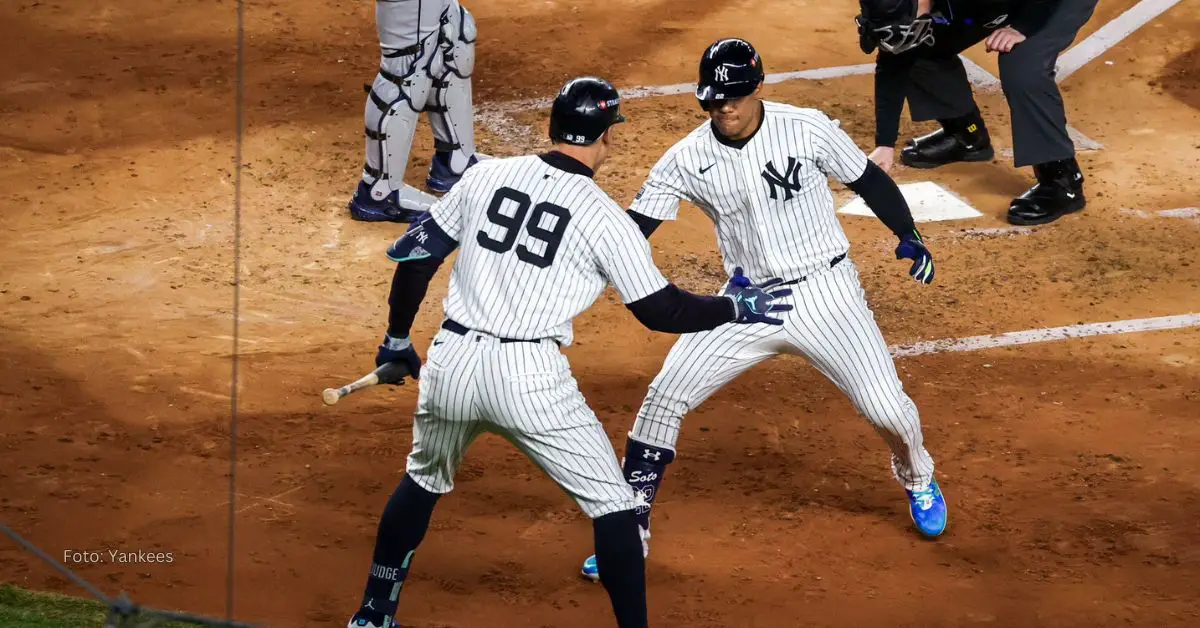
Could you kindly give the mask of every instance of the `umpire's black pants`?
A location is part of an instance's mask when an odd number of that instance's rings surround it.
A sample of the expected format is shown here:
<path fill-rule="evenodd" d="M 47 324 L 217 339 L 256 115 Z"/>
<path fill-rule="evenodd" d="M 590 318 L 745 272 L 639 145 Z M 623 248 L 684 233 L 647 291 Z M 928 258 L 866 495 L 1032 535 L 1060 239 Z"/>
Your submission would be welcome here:
<path fill-rule="evenodd" d="M 1000 79 L 1011 113 L 1015 166 L 1019 167 L 1067 159 L 1075 156 L 1074 145 L 1068 135 L 1063 100 L 1054 76 L 1058 56 L 1072 43 L 1081 28 L 1093 15 L 1098 0 L 1063 0 L 1041 30 L 999 57 Z M 963 116 L 971 112 L 976 106 L 966 71 L 957 53 L 921 58 L 913 68 L 907 97 L 913 121 L 939 120 Z M 967 27 L 952 34 L 961 44 L 960 52 L 982 41 L 993 31 L 977 27 Z"/>

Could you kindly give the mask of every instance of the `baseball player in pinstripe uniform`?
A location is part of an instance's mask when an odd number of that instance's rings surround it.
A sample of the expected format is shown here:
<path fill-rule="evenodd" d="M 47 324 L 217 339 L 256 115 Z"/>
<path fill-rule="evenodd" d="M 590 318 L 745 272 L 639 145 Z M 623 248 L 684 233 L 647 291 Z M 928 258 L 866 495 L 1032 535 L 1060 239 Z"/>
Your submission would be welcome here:
<path fill-rule="evenodd" d="M 627 481 L 645 498 L 637 513 L 643 538 L 648 540 L 651 508 L 675 449 L 684 415 L 749 368 L 780 353 L 800 354 L 845 392 L 891 448 L 891 472 L 907 492 L 911 516 L 921 534 L 939 536 L 946 526 L 946 504 L 934 476 L 934 462 L 924 446 L 918 410 L 902 387 L 884 339 L 867 304 L 855 265 L 848 257 L 849 243 L 837 218 L 828 180 L 830 176 L 857 192 L 899 239 L 896 256 L 913 260 L 909 274 L 926 285 L 934 278 L 933 260 L 916 229 L 909 208 L 895 183 L 823 112 L 758 99 L 764 77 L 761 57 L 745 39 L 723 39 L 712 44 L 701 58 L 696 96 L 711 118 L 669 149 L 656 164 L 628 211 L 648 238 L 661 221 L 675 219 L 681 200 L 695 204 L 714 222 L 725 267 L 743 267 L 748 281 L 777 276 L 794 286 L 793 309 L 781 325 L 726 326 L 680 336 L 651 385 L 626 443 L 623 469 Z M 582 572 L 591 579 L 604 572 L 592 556 L 585 561 Z"/>
<path fill-rule="evenodd" d="M 435 153 L 425 185 L 434 193 L 446 193 L 469 167 L 478 161 L 475 152 L 471 80 L 475 54 L 476 27 L 472 15 L 456 0 L 376 0 L 376 23 L 381 51 L 380 68 L 368 93 L 364 112 L 366 161 L 357 190 L 348 207 L 353 219 L 367 221 L 413 222 L 437 198 L 403 182 L 420 112 L 427 111 L 435 141 Z"/>
<path fill-rule="evenodd" d="M 642 545 L 634 512 L 639 495 L 625 481 L 607 433 L 580 393 L 561 348 L 573 342 L 572 319 L 589 307 L 610 282 L 633 315 L 648 328 L 669 333 L 699 332 L 729 325 L 759 328 L 783 325 L 768 314 L 792 309 L 771 301 L 791 295 L 791 289 L 771 289 L 783 280 L 768 281 L 757 287 L 739 280 L 715 297 L 694 295 L 669 284 L 654 264 L 648 244 L 635 223 L 591 179 L 611 151 L 613 125 L 623 121 L 617 90 L 601 79 L 585 76 L 567 83 L 553 102 L 550 127 L 554 150 L 544 154 L 483 161 L 468 170 L 460 182 L 389 248 L 388 254 L 397 264 L 389 299 L 389 325 L 375 363 L 403 362 L 421 382 L 406 473 L 383 511 L 362 604 L 350 622 L 351 627 L 391 627 L 402 584 L 440 496 L 449 492 L 466 448 L 483 432 L 494 432 L 511 442 L 550 476 L 593 521 L 596 553 L 619 627 L 642 628 L 648 626 Z M 444 304 L 446 318 L 433 341 L 424 368 L 409 338 L 411 325 L 430 280 L 445 257 L 458 248 Z"/>

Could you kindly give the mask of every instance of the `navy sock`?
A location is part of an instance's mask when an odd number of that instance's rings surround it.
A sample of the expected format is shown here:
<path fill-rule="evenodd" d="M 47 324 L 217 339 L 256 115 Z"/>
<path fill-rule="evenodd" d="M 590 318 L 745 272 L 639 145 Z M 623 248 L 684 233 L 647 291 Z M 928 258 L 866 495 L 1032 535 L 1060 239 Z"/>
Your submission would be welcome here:
<path fill-rule="evenodd" d="M 648 628 L 644 559 L 641 541 L 637 528 L 637 520 L 633 511 L 622 511 L 603 516 L 593 520 L 597 565 L 602 583 L 609 595 L 618 628 Z"/>
<path fill-rule="evenodd" d="M 419 486 L 406 474 L 388 501 L 378 524 L 376 541 L 370 573 L 365 589 L 362 604 L 354 619 L 366 619 L 380 626 L 387 626 L 397 610 L 399 593 L 407 576 L 413 555 L 427 531 L 434 508 L 440 495 L 429 492 Z"/>
<path fill-rule="evenodd" d="M 623 469 L 625 479 L 645 500 L 645 505 L 640 505 L 635 509 L 638 525 L 649 531 L 652 505 L 657 494 L 665 472 L 666 465 L 673 461 L 675 454 L 671 450 L 646 444 L 629 437 L 627 441 Z"/>

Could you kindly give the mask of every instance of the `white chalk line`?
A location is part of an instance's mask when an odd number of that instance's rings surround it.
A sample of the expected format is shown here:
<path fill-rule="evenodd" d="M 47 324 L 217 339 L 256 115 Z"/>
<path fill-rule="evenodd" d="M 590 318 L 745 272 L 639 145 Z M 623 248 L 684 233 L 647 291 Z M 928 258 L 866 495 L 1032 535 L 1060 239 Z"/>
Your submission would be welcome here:
<path fill-rule="evenodd" d="M 894 357 L 909 357 L 937 353 L 974 351 L 986 349 L 1097 336 L 1200 327 L 1200 314 L 1191 314 L 1085 324 L 1011 332 L 997 335 L 985 335 L 962 338 L 919 342 L 914 344 L 888 347 Z"/>
<path fill-rule="evenodd" d="M 1056 66 L 1056 81 L 1060 82 L 1091 61 L 1122 41 L 1138 29 L 1182 0 L 1143 0 L 1059 56 Z M 516 144 L 532 135 L 533 130 L 512 119 L 512 114 L 524 111 L 548 108 L 552 102 L 552 98 L 535 98 L 485 104 L 479 107 L 477 115 L 482 125 L 499 138 L 511 144 Z M 822 80 L 869 74 L 874 72 L 875 64 L 869 63 L 768 74 L 763 80 L 770 85 L 795 80 Z M 673 85 L 643 86 L 620 89 L 624 100 L 691 93 L 696 88 L 696 83 L 682 83 Z M 1000 79 L 961 54 L 970 82 L 983 92 L 1000 90 Z M 1088 137 L 1075 128 L 1068 126 L 1068 131 L 1078 150 L 1091 151 L 1103 149 L 1103 145 Z"/>
<path fill-rule="evenodd" d="M 1057 80 L 1060 82 L 1126 38 L 1138 29 L 1163 13 L 1181 2 L 1181 0 L 1142 0 L 1060 56 L 1056 64 Z"/>
<path fill-rule="evenodd" d="M 1170 209 L 1151 212 L 1143 210 L 1124 208 L 1120 212 L 1124 214 L 1145 218 L 1157 217 L 1185 219 L 1196 221 L 1200 221 L 1200 208 L 1194 207 L 1188 207 L 1184 208 Z"/>

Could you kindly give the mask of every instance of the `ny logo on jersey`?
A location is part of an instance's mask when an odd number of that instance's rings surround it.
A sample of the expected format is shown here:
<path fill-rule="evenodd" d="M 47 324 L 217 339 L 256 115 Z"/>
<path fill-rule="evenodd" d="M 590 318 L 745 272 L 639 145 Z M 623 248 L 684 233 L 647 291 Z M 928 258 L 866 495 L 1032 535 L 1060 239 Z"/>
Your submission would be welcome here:
<path fill-rule="evenodd" d="M 782 188 L 785 194 L 784 201 L 793 199 L 793 193 L 801 190 L 802 186 L 800 179 L 801 168 L 800 163 L 795 157 L 788 157 L 788 162 L 785 172 L 781 175 L 772 162 L 767 163 L 762 175 L 769 185 L 770 189 L 770 199 L 777 200 L 777 188 Z"/>
<path fill-rule="evenodd" d="M 723 82 L 728 81 L 728 67 L 721 65 L 716 68 L 714 73 L 716 81 Z"/>

